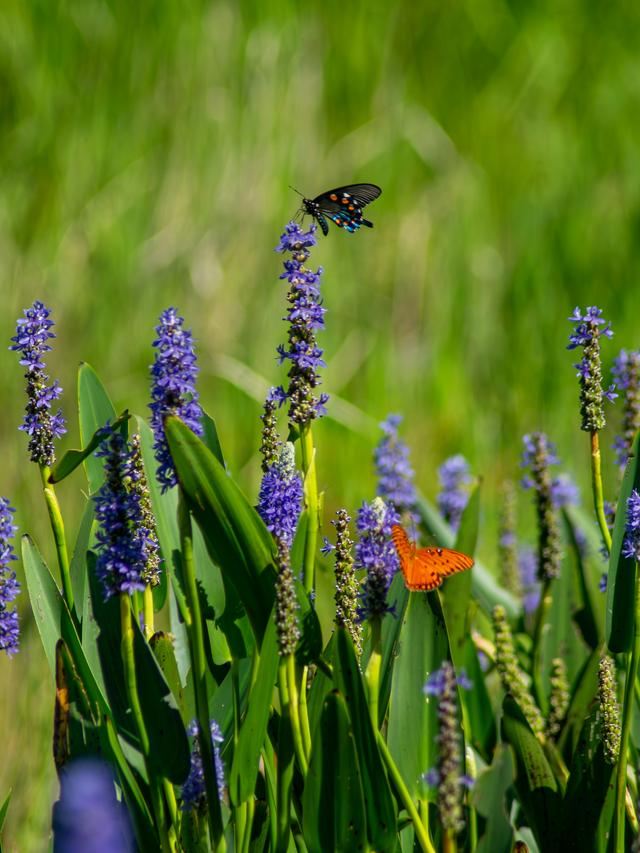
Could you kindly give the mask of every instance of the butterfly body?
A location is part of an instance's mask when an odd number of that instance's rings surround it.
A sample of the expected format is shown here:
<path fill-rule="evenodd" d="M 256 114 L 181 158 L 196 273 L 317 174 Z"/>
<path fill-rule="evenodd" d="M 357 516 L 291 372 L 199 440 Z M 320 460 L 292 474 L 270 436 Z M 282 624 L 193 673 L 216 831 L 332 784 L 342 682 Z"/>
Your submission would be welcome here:
<path fill-rule="evenodd" d="M 412 591 L 430 591 L 438 588 L 445 577 L 470 569 L 474 562 L 472 558 L 458 551 L 439 547 L 417 548 L 414 542 L 410 541 L 404 529 L 399 525 L 393 525 L 392 530 L 392 537 L 400 562 L 401 568 L 407 588 Z"/>
<path fill-rule="evenodd" d="M 363 218 L 362 209 L 381 195 L 381 190 L 378 186 L 371 184 L 354 184 L 330 190 L 311 199 L 304 197 L 302 203 L 302 213 L 310 215 L 317 221 L 324 235 L 328 234 L 329 229 L 328 220 L 332 221 L 338 226 L 354 234 L 362 225 L 372 228 L 373 223 Z"/>

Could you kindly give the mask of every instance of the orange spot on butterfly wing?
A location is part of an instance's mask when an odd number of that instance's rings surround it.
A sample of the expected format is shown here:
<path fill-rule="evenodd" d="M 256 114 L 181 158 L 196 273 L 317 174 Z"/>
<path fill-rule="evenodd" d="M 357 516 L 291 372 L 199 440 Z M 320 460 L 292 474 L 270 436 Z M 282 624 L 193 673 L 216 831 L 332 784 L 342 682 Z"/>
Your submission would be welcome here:
<path fill-rule="evenodd" d="M 420 562 L 433 571 L 441 578 L 447 577 L 469 569 L 473 566 L 474 560 L 467 555 L 451 549 L 437 548 L 420 549 L 416 553 L 416 562 Z"/>
<path fill-rule="evenodd" d="M 330 196 L 330 199 L 333 201 L 337 201 L 338 196 L 334 193 L 333 192 Z"/>

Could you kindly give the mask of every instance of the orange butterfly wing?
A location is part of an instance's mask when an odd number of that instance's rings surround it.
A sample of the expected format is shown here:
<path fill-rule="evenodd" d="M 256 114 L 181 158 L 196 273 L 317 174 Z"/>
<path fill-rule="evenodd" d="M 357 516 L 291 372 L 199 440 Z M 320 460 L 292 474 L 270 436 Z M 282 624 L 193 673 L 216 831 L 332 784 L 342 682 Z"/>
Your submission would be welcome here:
<path fill-rule="evenodd" d="M 417 550 L 414 544 L 410 542 L 404 529 L 399 525 L 393 525 L 392 530 L 392 538 L 398 554 L 402 571 L 407 589 L 414 591 L 420 590 L 427 591 L 435 589 L 440 586 L 444 578 L 457 573 L 471 568 L 474 562 L 472 558 L 462 553 L 450 549 L 431 547 Z"/>

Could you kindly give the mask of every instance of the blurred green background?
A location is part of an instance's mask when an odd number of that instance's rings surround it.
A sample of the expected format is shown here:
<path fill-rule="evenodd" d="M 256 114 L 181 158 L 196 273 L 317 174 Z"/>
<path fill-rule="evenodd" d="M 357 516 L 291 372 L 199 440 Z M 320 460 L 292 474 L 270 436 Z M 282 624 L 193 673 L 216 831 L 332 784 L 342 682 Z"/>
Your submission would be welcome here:
<path fill-rule="evenodd" d="M 70 430 L 60 449 L 78 445 L 74 393 L 76 367 L 83 359 L 98 369 L 118 407 L 145 412 L 154 325 L 162 309 L 173 304 L 184 314 L 198 342 L 202 401 L 216 419 L 230 465 L 250 495 L 257 493 L 259 401 L 267 385 L 283 381 L 273 353 L 283 334 L 284 288 L 273 246 L 300 202 L 289 183 L 309 195 L 358 179 L 381 184 L 384 194 L 369 210 L 376 229 L 351 236 L 332 227 L 311 258 L 325 267 L 324 294 L 327 313 L 325 389 L 333 395 L 332 414 L 316 428 L 320 480 L 329 511 L 342 503 L 352 508 L 375 489 L 370 459 L 379 421 L 390 411 L 402 411 L 419 483 L 431 498 L 437 491 L 435 467 L 447 455 L 461 450 L 486 481 L 486 524 L 481 547 L 489 560 L 494 551 L 495 487 L 516 469 L 522 432 L 543 427 L 556 441 L 566 466 L 584 487 L 588 483 L 587 438 L 578 431 L 576 380 L 565 345 L 573 306 L 601 305 L 617 333 L 604 355 L 607 368 L 620 346 L 638 347 L 640 231 L 640 8 L 635 4 L 534 3 L 475 0 L 377 3 L 199 2 L 4 0 L 0 14 L 0 252 L 2 257 L 0 339 L 8 343 L 21 310 L 38 297 L 52 307 L 58 336 L 48 367 L 61 381 Z M 53 693 L 39 641 L 25 611 L 23 650 L 13 661 L 0 660 L 0 728 L 5 734 L 0 789 L 15 788 L 5 839 L 8 850 L 42 850 L 57 786 L 49 751 Z M 24 407 L 22 374 L 14 354 L 4 352 L 0 372 L 1 491 L 18 506 L 17 522 L 51 553 L 36 467 L 26 464 L 25 437 L 16 431 Z M 72 539 L 83 487 L 79 476 L 59 488 Z"/>

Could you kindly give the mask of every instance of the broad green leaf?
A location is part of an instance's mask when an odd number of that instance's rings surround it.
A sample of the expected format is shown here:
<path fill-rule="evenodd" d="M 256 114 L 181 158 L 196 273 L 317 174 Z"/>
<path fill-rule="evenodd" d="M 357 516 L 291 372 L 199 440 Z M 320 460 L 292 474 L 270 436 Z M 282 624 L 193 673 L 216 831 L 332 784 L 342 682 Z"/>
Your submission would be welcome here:
<path fill-rule="evenodd" d="M 261 749 L 265 737 L 274 687 L 277 675 L 279 659 L 277 644 L 275 620 L 272 616 L 268 622 L 260 652 L 260 657 L 256 679 L 250 693 L 247 712 L 241 727 L 229 778 L 229 792 L 232 803 L 238 805 L 248 798 L 254 791 Z"/>
<path fill-rule="evenodd" d="M 573 551 L 577 593 L 576 597 L 578 604 L 572 617 L 578 626 L 585 641 L 593 650 L 604 640 L 604 619 L 603 594 L 598 587 L 604 569 L 600 550 L 600 540 L 593 522 L 589 526 L 589 533 L 585 532 L 582 515 L 578 507 L 568 506 L 563 509 L 563 517 Z"/>
<path fill-rule="evenodd" d="M 165 432 L 172 456 L 187 503 L 203 534 L 211 557 L 221 569 L 226 588 L 231 585 L 244 605 L 257 638 L 261 641 L 270 615 L 274 599 L 273 541 L 263 522 L 232 479 L 204 443 L 197 437 L 176 417 L 168 417 L 165 423 Z"/>
<path fill-rule="evenodd" d="M 64 455 L 54 467 L 48 478 L 48 482 L 54 484 L 63 480 L 68 476 L 95 452 L 104 439 L 104 435 L 102 429 L 106 424 L 106 420 L 93 434 L 86 445 L 81 449 L 72 449 L 66 452 Z M 126 428 L 126 424 L 130 416 L 126 411 L 118 417 L 112 420 L 110 425 L 114 430 L 120 427 Z"/>
<path fill-rule="evenodd" d="M 227 466 L 224 459 L 215 421 L 204 411 L 200 420 L 203 430 L 203 434 L 202 439 L 205 444 L 217 459 L 224 469 Z"/>
<path fill-rule="evenodd" d="M 531 729 L 521 709 L 511 695 L 507 694 L 503 702 L 502 731 L 503 739 L 513 747 L 516 760 L 516 790 L 527 822 L 533 831 L 540 848 L 545 851 L 562 849 L 560 839 L 563 830 L 562 823 L 562 804 L 557 782 L 545 755 L 541 744 Z"/>
<path fill-rule="evenodd" d="M 472 577 L 472 594 L 486 613 L 490 616 L 495 605 L 500 604 L 504 607 L 510 619 L 516 618 L 522 611 L 521 603 L 516 600 L 514 596 L 501 586 L 499 582 L 480 561 L 476 561 L 471 571 Z M 418 496 L 417 509 L 425 529 L 433 535 L 439 545 L 450 548 L 454 546 L 455 535 L 452 529 L 441 517 L 435 509 L 424 497 Z"/>
<path fill-rule="evenodd" d="M 22 559 L 32 612 L 38 629 L 52 676 L 55 676 L 55 646 L 61 634 L 60 624 L 61 620 L 61 595 L 56 583 L 33 541 L 30 536 L 26 535 L 22 537 Z"/>
<path fill-rule="evenodd" d="M 323 853 L 332 849 L 347 852 L 364 850 L 366 841 L 366 820 L 361 776 L 356 752 L 354 734 L 344 699 L 335 689 L 324 700 L 320 723 L 314 735 L 308 771 L 303 792 L 303 833 L 309 853 Z"/>
<path fill-rule="evenodd" d="M 398 570 L 391 584 L 387 597 L 389 604 L 393 609 L 392 613 L 385 615 L 382 624 L 382 636 L 381 640 L 382 650 L 381 670 L 379 696 L 379 721 L 381 726 L 386 715 L 391 694 L 392 680 L 406 607 L 410 599 L 410 594 L 405 585 L 402 573 Z M 367 669 L 363 652 L 363 670 Z M 366 657 L 368 662 L 370 651 L 370 642 Z"/>
<path fill-rule="evenodd" d="M 395 802 L 392 794 L 384 764 L 378 748 L 367 702 L 361 673 L 356 658 L 351 639 L 343 628 L 336 630 L 336 649 L 334 670 L 336 685 L 344 697 L 349 712 L 361 774 L 367 819 L 367 837 L 373 850 L 391 850 L 395 848 L 397 819 Z"/>
<path fill-rule="evenodd" d="M 472 683 L 472 688 L 468 691 L 458 690 L 464 701 L 469 716 L 470 732 L 465 731 L 465 738 L 486 761 L 490 760 L 495 748 L 497 735 L 495 718 L 491 710 L 491 702 L 478 656 L 478 652 L 472 638 L 468 634 L 463 650 L 462 665 Z"/>
<path fill-rule="evenodd" d="M 476 853 L 512 853 L 513 831 L 508 817 L 506 795 L 514 780 L 515 768 L 511 752 L 505 744 L 499 744 L 493 757 L 491 765 L 477 775 L 471 794 L 471 802 L 475 809 L 486 820 L 485 829 L 476 849 Z"/>
<path fill-rule="evenodd" d="M 387 739 L 388 747 L 413 798 L 425 799 L 434 797 L 433 791 L 420 781 L 423 774 L 436 765 L 437 751 L 435 740 L 438 731 L 437 702 L 433 697 L 425 697 L 423 687 L 429 675 L 439 668 L 449 657 L 447 633 L 437 592 L 426 593 L 412 592 L 402 622 L 398 653 L 393 670 Z"/>
<path fill-rule="evenodd" d="M 108 394 L 97 374 L 89 364 L 83 362 L 78 369 L 78 399 L 80 438 L 82 447 L 87 447 L 95 433 L 109 421 L 115 419 L 116 413 Z M 90 495 L 97 491 L 104 479 L 102 461 L 90 453 L 84 460 Z"/>
<path fill-rule="evenodd" d="M 296 596 L 298 603 L 298 619 L 300 631 L 300 635 L 295 654 L 297 663 L 301 665 L 307 665 L 317 660 L 322 650 L 322 631 L 316 611 L 304 587 L 300 581 L 296 580 L 295 586 Z"/>
<path fill-rule="evenodd" d="M 180 710 L 185 727 L 190 721 L 185 714 L 183 689 L 179 674 L 171 635 L 165 632 L 157 631 L 150 639 L 149 643 L 158 664 Z"/>
<path fill-rule="evenodd" d="M 617 504 L 610 557 L 607 588 L 605 628 L 605 636 L 608 647 L 614 653 L 628 652 L 631 648 L 633 639 L 636 573 L 636 564 L 634 560 L 623 556 L 622 547 L 624 542 L 628 499 L 634 489 L 640 490 L 640 432 L 636 434 L 625 470 Z"/>
<path fill-rule="evenodd" d="M 324 672 L 320 669 L 317 669 L 309 690 L 308 703 L 308 710 L 309 724 L 312 737 L 319 723 L 326 696 L 334 686 L 333 680 Z M 333 663 L 335 648 L 335 635 L 333 633 L 324 649 L 323 656 L 328 662 Z"/>

